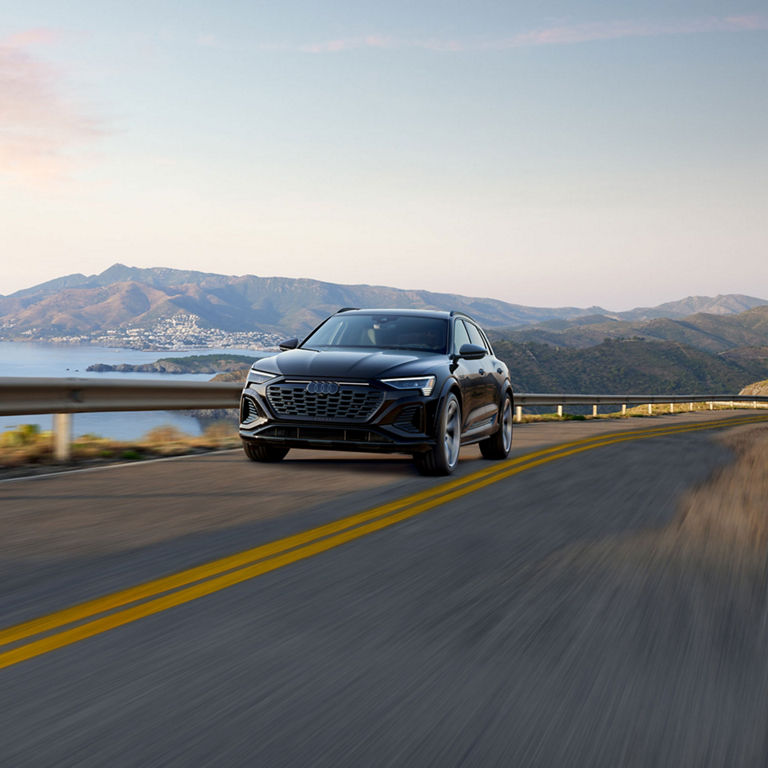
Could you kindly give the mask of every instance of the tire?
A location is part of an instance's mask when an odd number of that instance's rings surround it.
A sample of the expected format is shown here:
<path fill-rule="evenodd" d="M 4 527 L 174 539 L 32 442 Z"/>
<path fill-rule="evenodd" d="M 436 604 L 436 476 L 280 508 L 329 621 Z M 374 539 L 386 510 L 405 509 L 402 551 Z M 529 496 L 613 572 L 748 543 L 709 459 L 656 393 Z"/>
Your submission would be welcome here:
<path fill-rule="evenodd" d="M 243 440 L 243 448 L 246 455 L 251 461 L 260 462 L 276 462 L 280 461 L 287 455 L 289 448 L 283 446 L 266 443 L 249 441 Z"/>
<path fill-rule="evenodd" d="M 504 394 L 500 410 L 500 427 L 494 434 L 479 443 L 482 456 L 486 459 L 498 460 L 507 458 L 511 449 L 513 428 L 512 407 L 512 398 L 508 392 Z"/>
<path fill-rule="evenodd" d="M 452 473 L 457 465 L 461 441 L 461 426 L 462 422 L 461 407 L 455 394 L 451 392 L 446 397 L 443 403 L 438 416 L 438 427 L 436 435 L 437 441 L 435 446 L 427 452 L 415 455 L 414 459 L 419 473 L 426 475 L 448 475 Z"/>

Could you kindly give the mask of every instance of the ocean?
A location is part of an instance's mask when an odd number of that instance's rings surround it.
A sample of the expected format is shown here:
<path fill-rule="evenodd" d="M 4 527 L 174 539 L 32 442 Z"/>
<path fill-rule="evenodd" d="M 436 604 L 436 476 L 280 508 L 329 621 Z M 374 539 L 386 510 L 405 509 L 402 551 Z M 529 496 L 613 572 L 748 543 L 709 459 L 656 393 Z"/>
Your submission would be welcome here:
<path fill-rule="evenodd" d="M 85 371 L 89 365 L 100 363 L 113 365 L 121 363 L 138 364 L 151 362 L 164 357 L 179 357 L 203 354 L 234 354 L 257 357 L 263 355 L 263 350 L 194 348 L 178 350 L 139 350 L 82 345 L 60 345 L 28 342 L 0 342 L 0 377 L 48 377 L 117 378 L 125 380 L 149 379 L 206 381 L 212 379 L 212 374 L 119 373 L 114 372 L 100 373 Z M 200 435 L 206 425 L 184 411 L 149 411 L 143 412 L 94 413 L 74 414 L 74 435 L 93 434 L 120 440 L 137 440 L 151 429 L 161 425 L 172 425 L 190 435 Z M 0 431 L 16 427 L 21 424 L 37 424 L 41 430 L 51 430 L 52 417 L 48 415 L 20 416 L 0 416 Z"/>

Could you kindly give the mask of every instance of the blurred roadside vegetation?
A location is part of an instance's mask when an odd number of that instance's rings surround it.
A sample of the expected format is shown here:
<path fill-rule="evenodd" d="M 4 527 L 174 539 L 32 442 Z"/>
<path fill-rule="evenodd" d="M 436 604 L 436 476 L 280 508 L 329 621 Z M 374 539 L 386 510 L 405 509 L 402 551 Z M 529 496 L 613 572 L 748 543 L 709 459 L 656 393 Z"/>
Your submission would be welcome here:
<path fill-rule="evenodd" d="M 236 428 L 230 419 L 210 423 L 200 436 L 189 435 L 170 425 L 157 426 L 138 440 L 120 441 L 91 434 L 79 436 L 72 442 L 73 463 L 88 464 L 121 461 L 135 461 L 152 458 L 199 453 L 239 447 L 241 442 Z M 53 436 L 51 431 L 41 431 L 36 425 L 22 424 L 0 433 L 0 468 L 10 468 L 34 465 L 43 466 L 56 464 L 53 454 Z M 554 413 L 523 413 L 523 423 L 557 421 L 630 418 L 666 415 L 670 413 L 669 405 L 652 405 L 652 414 L 648 413 L 647 405 L 627 409 L 626 416 L 619 411 L 598 414 L 595 418 L 590 414 L 566 413 L 561 417 Z M 689 412 L 689 404 L 675 404 L 675 414 Z M 708 403 L 694 403 L 693 411 L 709 410 Z M 728 403 L 714 405 L 714 410 L 731 410 Z M 740 407 L 749 409 L 751 405 L 747 403 Z"/>
<path fill-rule="evenodd" d="M 201 436 L 191 436 L 170 425 L 159 426 L 149 431 L 141 439 L 130 441 L 120 441 L 91 434 L 79 436 L 74 439 L 72 446 L 73 462 L 78 463 L 96 463 L 108 461 L 128 461 L 204 452 L 238 447 L 241 443 L 239 437 L 231 422 L 223 421 L 209 424 Z M 36 425 L 24 424 L 0 433 L 0 467 L 8 468 L 29 465 L 54 465 L 52 432 L 40 430 Z"/>

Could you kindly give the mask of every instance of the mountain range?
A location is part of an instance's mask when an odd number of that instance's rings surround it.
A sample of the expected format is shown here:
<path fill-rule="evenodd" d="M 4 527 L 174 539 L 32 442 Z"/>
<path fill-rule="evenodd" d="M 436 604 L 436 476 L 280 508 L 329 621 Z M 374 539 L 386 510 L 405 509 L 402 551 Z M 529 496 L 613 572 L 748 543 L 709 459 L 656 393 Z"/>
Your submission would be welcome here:
<path fill-rule="evenodd" d="M 496 353 L 509 364 L 516 391 L 731 393 L 768 375 L 768 300 L 733 294 L 710 297 L 691 297 L 655 306 L 614 313 L 599 307 L 531 307 L 492 299 L 368 285 L 343 285 L 307 279 L 224 275 L 162 268 L 140 269 L 117 264 L 97 275 L 72 274 L 0 298 L 0 339 L 78 338 L 77 334 L 91 334 L 90 339 L 130 340 L 142 337 L 161 337 L 177 325 L 174 318 L 182 318 L 180 324 L 234 333 L 258 331 L 277 336 L 303 335 L 328 315 L 343 306 L 402 307 L 464 310 L 490 330 Z M 134 330 L 155 328 L 150 334 Z"/>
<path fill-rule="evenodd" d="M 0 331 L 4 338 L 56 336 L 130 327 L 147 329 L 162 320 L 184 313 L 196 317 L 200 326 L 231 331 L 257 330 L 288 335 L 302 335 L 341 306 L 360 306 L 453 309 L 467 312 L 487 327 L 505 327 L 513 330 L 536 325 L 536 340 L 549 341 L 540 334 L 569 332 L 554 343 L 576 346 L 579 327 L 590 340 L 614 335 L 601 329 L 617 322 L 616 333 L 629 334 L 624 325 L 661 318 L 681 318 L 694 312 L 726 316 L 768 304 L 767 300 L 734 294 L 714 297 L 691 297 L 653 307 L 638 308 L 625 312 L 611 312 L 599 307 L 584 308 L 571 307 L 549 308 L 525 306 L 493 299 L 368 285 L 343 285 L 315 280 L 247 275 L 233 276 L 164 268 L 138 268 L 117 264 L 96 275 L 71 274 L 0 298 Z"/>

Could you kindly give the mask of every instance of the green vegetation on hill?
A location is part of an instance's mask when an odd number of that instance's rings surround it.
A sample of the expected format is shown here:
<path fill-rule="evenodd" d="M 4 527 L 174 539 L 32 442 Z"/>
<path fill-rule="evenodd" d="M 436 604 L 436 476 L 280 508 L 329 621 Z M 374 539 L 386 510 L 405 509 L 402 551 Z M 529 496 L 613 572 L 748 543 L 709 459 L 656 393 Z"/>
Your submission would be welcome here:
<path fill-rule="evenodd" d="M 88 366 L 87 371 L 104 372 L 152 372 L 177 374 L 196 373 L 218 373 L 232 371 L 247 370 L 255 360 L 264 355 L 245 356 L 230 354 L 213 354 L 209 355 L 195 355 L 183 357 L 163 358 L 151 363 L 141 364 L 120 364 L 116 365 L 98 364 Z"/>
<path fill-rule="evenodd" d="M 736 393 L 748 384 L 768 376 L 768 355 L 741 356 L 714 355 L 699 349 L 672 342 L 609 339 L 585 349 L 565 348 L 534 342 L 517 343 L 514 339 L 497 338 L 494 342 L 495 353 L 509 365 L 514 389 L 527 392 L 636 393 Z M 217 374 L 213 381 L 244 381 L 247 370 L 260 355 L 213 354 L 166 358 L 142 365 L 92 365 L 87 370 L 113 372 L 203 373 Z"/>
<path fill-rule="evenodd" d="M 768 363 L 757 361 L 738 363 L 722 359 L 718 356 L 676 343 L 638 340 L 607 340 L 585 349 L 561 348 L 546 344 L 528 342 L 520 344 L 508 339 L 497 339 L 494 343 L 495 353 L 509 365 L 514 390 L 524 392 L 555 392 L 624 394 L 635 393 L 663 393 L 678 394 L 735 393 L 751 381 L 768 376 Z"/>
<path fill-rule="evenodd" d="M 249 370 L 249 366 L 232 370 L 231 371 L 220 373 L 213 377 L 210 381 L 233 382 L 239 382 L 244 384 Z"/>

